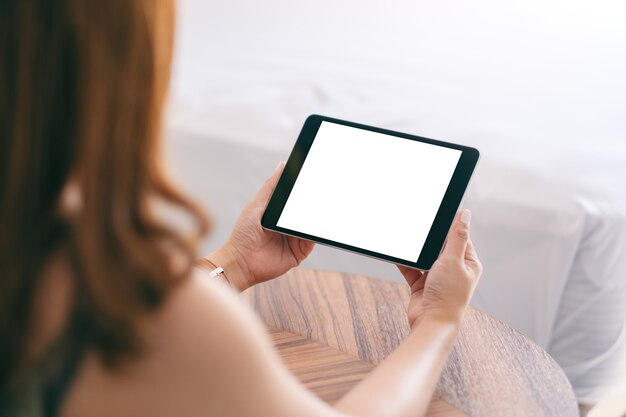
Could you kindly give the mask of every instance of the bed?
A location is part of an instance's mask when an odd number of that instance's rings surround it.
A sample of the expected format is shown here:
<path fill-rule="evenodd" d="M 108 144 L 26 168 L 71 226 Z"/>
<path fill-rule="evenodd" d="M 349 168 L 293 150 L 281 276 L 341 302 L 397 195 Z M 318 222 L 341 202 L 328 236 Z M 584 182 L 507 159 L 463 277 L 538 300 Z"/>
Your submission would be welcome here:
<path fill-rule="evenodd" d="M 280 161 L 286 159 L 306 115 L 316 113 L 479 147 L 483 157 L 464 204 L 474 212 L 472 234 L 486 270 L 471 303 L 531 337 L 557 360 L 571 381 L 580 403 L 593 403 L 626 387 L 626 76 L 626 7 L 615 1 L 501 1 L 495 0 L 453 1 L 298 0 L 228 1 L 180 0 L 178 36 L 166 128 L 168 153 L 179 181 L 211 212 L 216 227 L 201 249 L 208 252 L 225 240 L 240 209 Z M 333 249 L 318 247 L 305 266 L 400 280 L 400 275 L 391 265 Z"/>

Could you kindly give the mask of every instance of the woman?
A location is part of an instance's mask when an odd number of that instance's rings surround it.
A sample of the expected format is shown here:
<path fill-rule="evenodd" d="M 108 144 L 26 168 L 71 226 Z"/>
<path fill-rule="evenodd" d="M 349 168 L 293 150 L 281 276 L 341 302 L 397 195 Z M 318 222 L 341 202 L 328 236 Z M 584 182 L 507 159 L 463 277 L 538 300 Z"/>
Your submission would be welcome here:
<path fill-rule="evenodd" d="M 224 247 L 193 265 L 195 244 L 208 228 L 203 214 L 170 183 L 160 162 L 160 135 L 163 104 L 167 89 L 173 37 L 173 3 L 165 0 L 58 1 L 10 0 L 0 4 L 0 413 L 24 416 L 277 416 L 423 416 L 482 268 L 469 238 L 469 211 L 457 215 L 444 251 L 428 274 L 400 267 L 412 290 L 407 317 L 412 329 L 404 344 L 332 408 L 302 387 L 280 363 L 256 317 L 235 297 L 235 292 L 275 277 L 298 265 L 313 249 L 312 243 L 263 231 L 258 221 L 284 165 L 279 166 L 244 210 Z M 167 223 L 165 214 L 173 210 L 187 214 L 193 227 L 185 232 Z M 219 267 L 226 271 L 215 278 L 206 272 Z"/>

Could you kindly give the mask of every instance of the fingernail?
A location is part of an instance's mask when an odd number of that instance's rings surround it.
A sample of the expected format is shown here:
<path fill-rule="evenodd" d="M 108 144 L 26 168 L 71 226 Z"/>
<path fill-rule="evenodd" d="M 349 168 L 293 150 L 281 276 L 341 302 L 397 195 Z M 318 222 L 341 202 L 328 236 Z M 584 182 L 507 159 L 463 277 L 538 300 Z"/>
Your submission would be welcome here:
<path fill-rule="evenodd" d="M 275 170 L 275 172 L 279 170 L 281 167 L 281 166 L 285 164 L 285 161 L 280 161 L 276 167 Z"/>
<path fill-rule="evenodd" d="M 463 209 L 461 213 L 460 219 L 461 223 L 462 223 L 469 226 L 471 219 L 471 211 L 467 209 Z"/>

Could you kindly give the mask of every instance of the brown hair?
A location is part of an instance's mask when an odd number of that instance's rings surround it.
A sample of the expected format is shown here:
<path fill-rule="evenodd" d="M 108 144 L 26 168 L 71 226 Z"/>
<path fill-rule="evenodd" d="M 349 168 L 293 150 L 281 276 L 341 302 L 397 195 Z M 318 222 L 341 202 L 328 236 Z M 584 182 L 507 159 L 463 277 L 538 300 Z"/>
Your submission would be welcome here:
<path fill-rule="evenodd" d="M 171 0 L 68 0 L 62 1 L 9 0 L 0 2 L 0 391 L 26 360 L 32 305 L 42 266 L 59 247 L 71 248 L 76 291 L 74 315 L 81 314 L 89 329 L 89 342 L 109 365 L 125 355 L 138 352 L 140 347 L 135 324 L 138 316 L 157 307 L 169 289 L 187 273 L 193 259 L 194 243 L 207 229 L 206 217 L 168 182 L 160 164 L 159 150 L 162 106 L 168 85 L 173 33 L 173 5 Z M 154 206 L 162 203 L 183 209 L 196 221 L 195 235 L 187 236 L 161 221 L 154 212 Z M 60 216 L 58 207 L 60 196 L 70 180 L 80 189 L 81 209 L 69 219 Z M 172 253 L 183 254 L 186 268 L 173 268 Z"/>

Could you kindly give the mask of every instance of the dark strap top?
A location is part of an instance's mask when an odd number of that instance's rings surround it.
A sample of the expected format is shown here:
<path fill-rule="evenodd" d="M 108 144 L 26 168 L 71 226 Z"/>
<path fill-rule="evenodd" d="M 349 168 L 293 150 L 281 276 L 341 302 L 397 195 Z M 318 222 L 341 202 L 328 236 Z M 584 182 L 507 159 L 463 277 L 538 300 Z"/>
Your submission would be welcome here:
<path fill-rule="evenodd" d="M 60 409 L 80 366 L 86 346 L 75 337 L 74 327 L 72 325 L 69 331 L 65 332 L 64 336 L 51 348 L 38 365 L 24 381 L 14 392 L 6 393 L 0 393 L 0 417 L 54 417 L 58 416 Z"/>
<path fill-rule="evenodd" d="M 53 375 L 44 385 L 41 392 L 43 409 L 42 417 L 55 417 L 58 415 L 60 408 L 67 393 L 70 388 L 82 361 L 84 349 L 83 345 L 78 345 L 74 343 L 69 351 L 65 356 L 60 365 L 58 372 Z"/>

